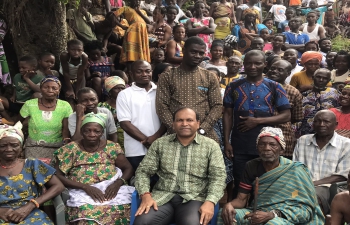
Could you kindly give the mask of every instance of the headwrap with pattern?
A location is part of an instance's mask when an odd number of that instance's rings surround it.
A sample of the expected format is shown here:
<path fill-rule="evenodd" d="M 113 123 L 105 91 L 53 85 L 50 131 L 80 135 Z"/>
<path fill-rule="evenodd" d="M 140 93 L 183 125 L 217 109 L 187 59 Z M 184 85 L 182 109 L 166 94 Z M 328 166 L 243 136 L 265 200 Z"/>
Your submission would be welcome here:
<path fill-rule="evenodd" d="M 257 138 L 256 143 L 257 145 L 260 139 L 260 138 L 265 137 L 271 137 L 277 140 L 281 146 L 283 150 L 285 149 L 286 145 L 282 131 L 280 128 L 268 127 L 264 127 L 260 132 L 260 133 Z"/>
<path fill-rule="evenodd" d="M 106 79 L 104 83 L 106 91 L 109 93 L 111 89 L 112 89 L 116 86 L 119 85 L 123 85 L 125 88 L 125 81 L 121 78 L 118 76 L 113 76 L 106 78 Z"/>
<path fill-rule="evenodd" d="M 10 126 L 5 124 L 6 125 L 0 125 L 0 139 L 4 138 L 5 137 L 14 137 L 18 139 L 23 145 L 24 137 L 22 130 L 21 131 L 22 127 L 23 127 L 21 122 L 19 120 L 14 126 Z"/>
<path fill-rule="evenodd" d="M 60 80 L 56 77 L 52 75 L 47 75 L 46 77 L 42 79 L 40 83 L 40 87 L 47 82 L 56 82 L 59 86 L 60 88 L 61 86 L 61 84 Z"/>
<path fill-rule="evenodd" d="M 81 127 L 88 123 L 92 123 L 94 122 L 99 124 L 104 128 L 106 127 L 107 119 L 107 114 L 103 113 L 98 113 L 96 114 L 92 112 L 87 114 L 83 117 L 83 119 Z"/>

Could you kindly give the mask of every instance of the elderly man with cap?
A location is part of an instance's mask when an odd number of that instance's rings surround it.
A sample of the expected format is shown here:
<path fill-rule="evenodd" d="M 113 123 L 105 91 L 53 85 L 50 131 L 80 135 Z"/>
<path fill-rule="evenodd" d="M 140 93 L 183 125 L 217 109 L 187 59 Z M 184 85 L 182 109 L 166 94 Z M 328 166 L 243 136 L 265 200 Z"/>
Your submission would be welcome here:
<path fill-rule="evenodd" d="M 313 78 L 313 86 L 311 90 L 306 91 L 302 93 L 303 97 L 302 103 L 303 107 L 303 118 L 300 122 L 296 124 L 296 138 L 306 134 L 310 134 L 314 133 L 313 125 L 313 121 L 315 116 L 318 111 L 325 109 L 335 108 L 339 106 L 339 102 L 338 101 L 340 93 L 335 89 L 330 87 L 326 87 L 327 83 L 331 80 L 331 72 L 327 69 L 322 68 L 315 71 Z"/>
<path fill-rule="evenodd" d="M 294 86 L 296 88 L 301 92 L 308 91 L 306 90 L 311 90 L 313 87 L 313 76 L 316 70 L 320 68 L 320 64 L 322 60 L 322 54 L 318 52 L 312 51 L 308 51 L 303 54 L 301 58 L 301 62 L 305 69 L 305 70 L 294 74 L 292 78 L 291 77 L 290 85 Z M 332 86 L 330 82 L 326 85 L 330 87 Z"/>
<path fill-rule="evenodd" d="M 238 197 L 223 207 L 221 216 L 224 221 L 219 220 L 218 224 L 231 225 L 233 221 L 239 224 L 266 224 L 270 225 L 285 224 L 324 224 L 324 217 L 317 203 L 317 199 L 314 187 L 307 168 L 301 162 L 294 162 L 281 156 L 280 155 L 286 146 L 281 129 L 270 127 L 264 127 L 258 136 L 256 141 L 257 147 L 260 157 L 250 161 L 246 165 L 244 174 L 240 183 Z M 254 190 L 258 187 L 255 197 L 253 207 L 244 208 L 247 204 L 250 195 L 254 197 Z"/>

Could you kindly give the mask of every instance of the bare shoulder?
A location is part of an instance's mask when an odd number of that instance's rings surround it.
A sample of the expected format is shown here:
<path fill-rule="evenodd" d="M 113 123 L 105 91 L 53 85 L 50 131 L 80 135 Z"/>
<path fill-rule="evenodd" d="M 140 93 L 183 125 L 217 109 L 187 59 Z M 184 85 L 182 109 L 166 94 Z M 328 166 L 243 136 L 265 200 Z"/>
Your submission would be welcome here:
<path fill-rule="evenodd" d="M 344 206 L 348 207 L 350 203 L 350 198 L 349 191 L 343 191 L 345 192 L 341 192 L 336 195 L 335 196 L 332 202 L 333 204 L 337 204 L 337 205 L 341 206 L 345 205 Z"/>

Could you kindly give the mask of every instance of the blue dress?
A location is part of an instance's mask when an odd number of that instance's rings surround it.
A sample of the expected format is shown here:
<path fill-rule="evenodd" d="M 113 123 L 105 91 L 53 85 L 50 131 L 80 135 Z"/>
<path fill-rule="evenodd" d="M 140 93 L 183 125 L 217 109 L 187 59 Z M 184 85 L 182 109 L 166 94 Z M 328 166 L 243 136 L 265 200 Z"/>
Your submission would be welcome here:
<path fill-rule="evenodd" d="M 7 208 L 17 209 L 26 204 L 32 199 L 38 197 L 44 184 L 48 182 L 55 173 L 55 169 L 49 166 L 37 159 L 26 159 L 24 166 L 20 174 L 14 176 L 8 177 L 4 176 L 0 176 L 0 207 Z M 27 219 L 17 224 L 44 225 L 54 225 L 49 218 L 44 212 L 39 209 L 35 209 L 25 218 Z M 0 224 L 5 225 L 14 225 L 14 223 L 6 223 L 0 219 Z"/>

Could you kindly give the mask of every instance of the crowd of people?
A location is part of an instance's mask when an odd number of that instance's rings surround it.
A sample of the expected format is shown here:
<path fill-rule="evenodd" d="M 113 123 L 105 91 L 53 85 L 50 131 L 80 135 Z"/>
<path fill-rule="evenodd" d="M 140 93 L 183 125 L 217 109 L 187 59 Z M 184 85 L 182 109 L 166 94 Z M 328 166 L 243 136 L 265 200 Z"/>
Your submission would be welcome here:
<path fill-rule="evenodd" d="M 340 192 L 333 198 L 329 186 L 348 181 L 350 173 L 350 49 L 336 51 L 332 49 L 332 39 L 340 35 L 347 38 L 350 18 L 350 1 L 343 1 L 343 5 L 325 0 L 295 0 L 237 1 L 219 0 L 208 5 L 206 1 L 195 1 L 193 5 L 184 7 L 185 1 L 130 0 L 126 6 L 123 1 L 107 0 L 81 0 L 79 7 L 67 9 L 67 24 L 77 38 L 67 41 L 67 49 L 57 58 L 51 52 L 44 52 L 39 55 L 30 54 L 18 57 L 18 74 L 10 74 L 2 41 L 5 35 L 12 31 L 0 17 L 0 79 L 3 89 L 0 96 L 0 224 L 53 224 L 55 214 L 52 199 L 68 188 L 69 198 L 66 205 L 66 223 L 71 225 L 100 224 L 129 224 L 132 217 L 135 225 L 176 224 L 208 224 L 213 218 L 215 205 L 220 201 L 226 203 L 220 208 L 217 224 L 292 224 L 339 225 L 350 223 L 349 192 Z M 141 202 L 135 215 L 131 215 L 131 197 L 136 189 Z"/>

